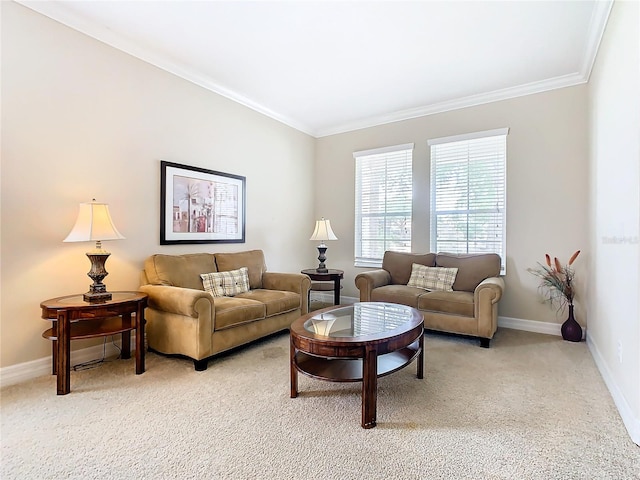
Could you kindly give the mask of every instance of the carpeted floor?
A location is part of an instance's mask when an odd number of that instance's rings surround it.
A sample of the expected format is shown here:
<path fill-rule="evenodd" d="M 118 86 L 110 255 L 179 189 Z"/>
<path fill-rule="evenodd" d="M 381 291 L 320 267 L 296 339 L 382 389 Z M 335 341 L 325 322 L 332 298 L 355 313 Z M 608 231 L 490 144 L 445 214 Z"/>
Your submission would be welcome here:
<path fill-rule="evenodd" d="M 479 348 L 474 340 L 430 334 L 426 338 L 425 378 L 418 381 L 414 364 L 379 381 L 378 426 L 368 431 L 360 427 L 361 383 L 326 383 L 299 375 L 300 397 L 289 399 L 289 336 L 285 332 L 210 361 L 208 371 L 194 372 L 192 361 L 147 354 L 147 372 L 136 377 L 133 359 L 113 361 L 94 369 L 72 373 L 70 395 L 56 396 L 53 375 L 1 389 L 1 479 L 342 479 L 640 479 L 640 448 L 631 441 L 585 344 L 570 343 L 553 336 L 501 329 L 488 349 Z"/>

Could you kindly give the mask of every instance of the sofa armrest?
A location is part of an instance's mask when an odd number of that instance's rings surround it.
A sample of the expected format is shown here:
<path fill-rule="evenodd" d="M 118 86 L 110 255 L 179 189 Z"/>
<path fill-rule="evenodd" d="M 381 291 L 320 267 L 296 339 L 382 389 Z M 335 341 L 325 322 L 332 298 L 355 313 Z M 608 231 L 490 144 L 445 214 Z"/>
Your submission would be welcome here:
<path fill-rule="evenodd" d="M 491 304 L 497 303 L 502 297 L 505 286 L 504 278 L 498 277 L 489 277 L 481 282 L 476 288 L 474 292 L 474 302 L 477 303 L 480 299 L 482 297 L 484 301 L 490 301 Z"/>
<path fill-rule="evenodd" d="M 391 275 L 387 270 L 381 269 L 377 269 L 364 272 L 357 275 L 355 279 L 355 283 L 360 292 L 360 302 L 366 302 L 371 301 L 371 294 L 373 289 L 382 286 L 387 285 L 391 283 Z"/>
<path fill-rule="evenodd" d="M 213 297 L 208 293 L 201 290 L 162 285 L 153 285 L 147 284 L 139 287 L 139 290 L 148 295 L 148 307 L 161 311 L 196 318 L 198 318 L 201 314 L 209 312 L 211 317 L 215 312 L 213 302 Z"/>
<path fill-rule="evenodd" d="M 478 336 L 485 338 L 492 338 L 497 328 L 497 305 L 503 294 L 505 286 L 503 278 L 499 277 L 489 277 L 481 282 L 476 288 L 474 292 L 474 314 L 478 323 Z"/>
<path fill-rule="evenodd" d="M 262 277 L 263 289 L 288 291 L 300 294 L 301 300 L 301 312 L 303 315 L 308 313 L 308 307 L 309 291 L 311 287 L 311 280 L 307 275 L 295 273 L 264 272 Z"/>

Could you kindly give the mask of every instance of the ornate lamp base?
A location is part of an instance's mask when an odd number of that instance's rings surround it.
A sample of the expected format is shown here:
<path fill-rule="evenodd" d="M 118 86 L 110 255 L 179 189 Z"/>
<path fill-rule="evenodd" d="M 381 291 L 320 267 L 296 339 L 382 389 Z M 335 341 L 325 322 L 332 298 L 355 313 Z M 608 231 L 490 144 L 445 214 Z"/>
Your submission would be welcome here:
<path fill-rule="evenodd" d="M 106 285 L 101 282 L 108 274 L 104 266 L 107 259 L 111 254 L 107 252 L 101 253 L 91 252 L 86 254 L 91 262 L 91 270 L 86 274 L 93 280 L 93 284 L 90 287 L 88 292 L 83 295 L 83 300 L 89 302 L 101 302 L 113 299 L 112 298 L 112 294 L 106 291 Z"/>
<path fill-rule="evenodd" d="M 316 272 L 321 273 L 328 273 L 328 270 L 325 265 L 326 255 L 325 255 L 327 248 L 326 246 L 322 245 L 317 247 L 319 252 L 318 260 L 321 261 L 317 269 L 316 267 Z"/>

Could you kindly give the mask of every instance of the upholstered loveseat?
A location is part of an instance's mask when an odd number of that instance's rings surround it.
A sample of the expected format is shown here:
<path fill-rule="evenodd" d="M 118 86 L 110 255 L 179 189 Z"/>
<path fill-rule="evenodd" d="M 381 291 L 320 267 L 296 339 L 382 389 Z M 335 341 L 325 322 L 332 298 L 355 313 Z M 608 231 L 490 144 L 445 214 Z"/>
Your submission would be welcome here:
<path fill-rule="evenodd" d="M 360 293 L 360 302 L 378 301 L 404 304 L 418 309 L 424 314 L 425 329 L 479 337 L 481 346 L 488 347 L 497 329 L 498 303 L 504 291 L 504 281 L 500 276 L 500 258 L 497 254 L 463 255 L 440 253 L 417 254 L 386 251 L 384 256 L 381 269 L 371 270 L 357 275 L 355 281 Z M 415 282 L 415 276 L 426 271 L 427 275 L 438 273 L 453 275 L 456 281 L 438 290 L 429 290 L 408 285 Z M 439 270 L 430 270 L 423 267 L 437 267 Z"/>
<path fill-rule="evenodd" d="M 148 305 L 145 316 L 147 321 L 146 329 L 148 348 L 161 353 L 181 355 L 194 359 L 195 370 L 206 370 L 209 357 L 268 335 L 288 328 L 295 319 L 308 312 L 309 277 L 298 273 L 276 273 L 267 271 L 263 252 L 259 249 L 235 253 L 200 253 L 180 255 L 155 254 L 146 259 L 141 277 L 140 290 L 148 295 Z M 204 290 L 206 284 L 210 292 Z"/>

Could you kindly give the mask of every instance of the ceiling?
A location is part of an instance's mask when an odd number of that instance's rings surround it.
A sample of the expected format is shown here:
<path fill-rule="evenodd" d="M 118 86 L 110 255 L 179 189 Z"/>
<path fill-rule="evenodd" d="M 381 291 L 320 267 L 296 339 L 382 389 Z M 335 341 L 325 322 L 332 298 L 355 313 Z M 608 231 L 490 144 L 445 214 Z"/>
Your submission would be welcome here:
<path fill-rule="evenodd" d="M 322 136 L 587 82 L 613 1 L 244 1 L 42 1 L 17 0 L 21 4 L 128 53 L 316 137 Z"/>

